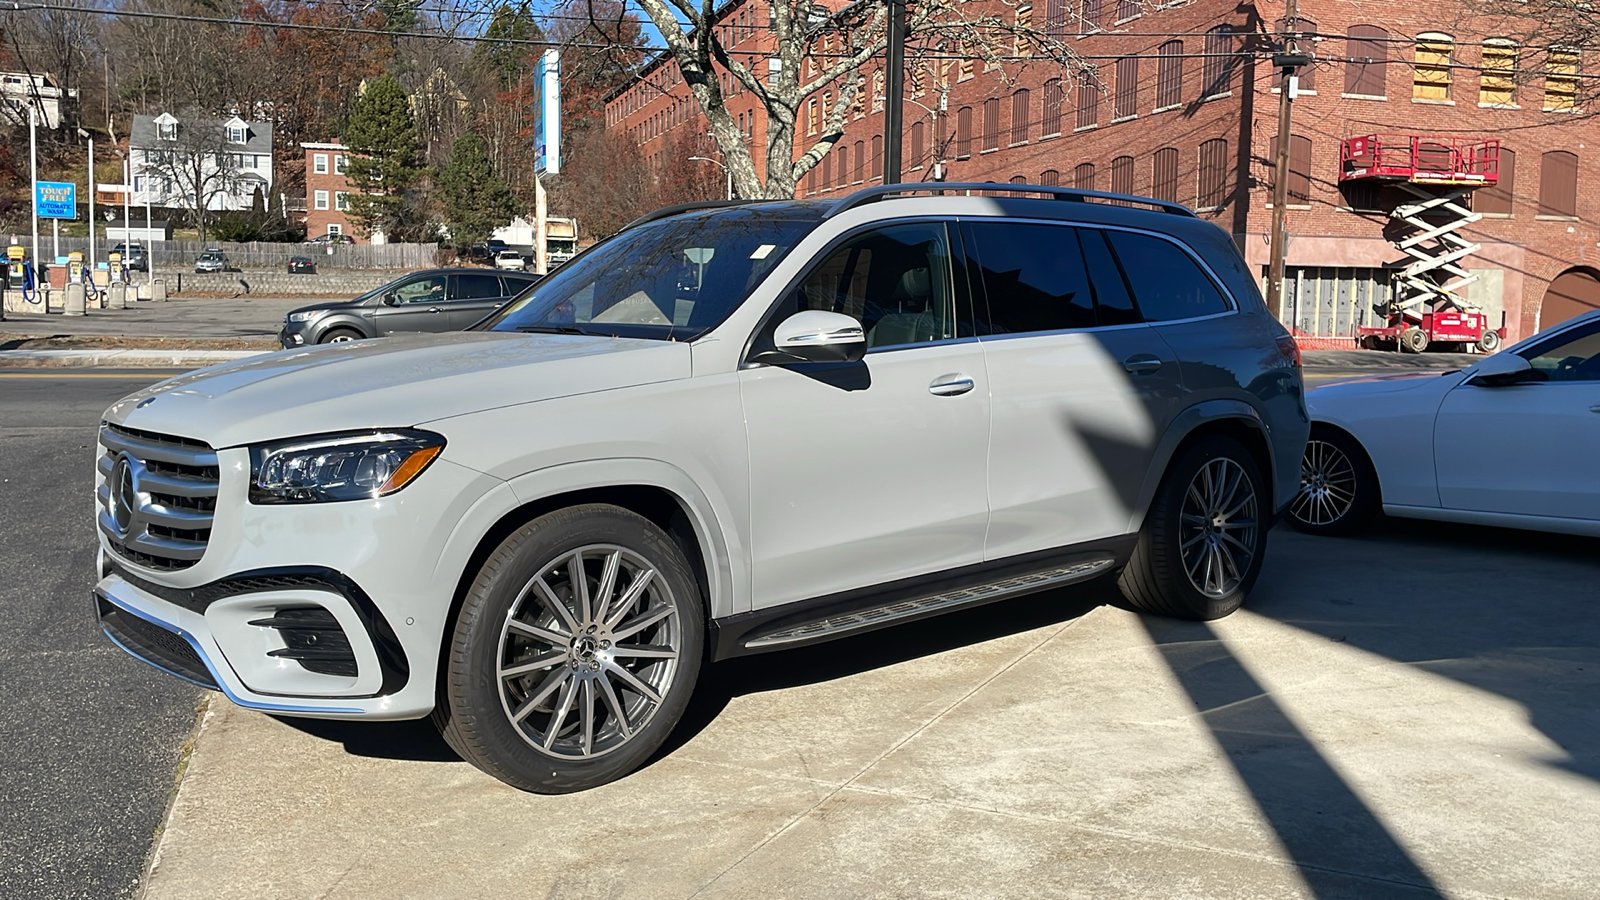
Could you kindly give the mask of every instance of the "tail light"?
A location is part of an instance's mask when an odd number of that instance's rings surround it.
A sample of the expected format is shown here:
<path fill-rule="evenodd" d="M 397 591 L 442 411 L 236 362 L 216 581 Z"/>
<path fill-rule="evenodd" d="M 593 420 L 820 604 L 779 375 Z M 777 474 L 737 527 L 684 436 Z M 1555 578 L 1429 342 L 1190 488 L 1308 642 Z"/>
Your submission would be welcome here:
<path fill-rule="evenodd" d="M 1294 368 L 1302 368 L 1302 358 L 1300 349 L 1292 336 L 1288 335 L 1282 335 L 1276 338 L 1276 345 L 1280 355 L 1291 363 Z"/>

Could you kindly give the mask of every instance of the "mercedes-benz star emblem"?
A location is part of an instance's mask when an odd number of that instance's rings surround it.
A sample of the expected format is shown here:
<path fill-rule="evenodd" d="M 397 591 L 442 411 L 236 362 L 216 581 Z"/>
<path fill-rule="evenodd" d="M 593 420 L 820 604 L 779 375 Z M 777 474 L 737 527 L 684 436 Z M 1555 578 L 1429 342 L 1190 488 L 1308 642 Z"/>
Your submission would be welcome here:
<path fill-rule="evenodd" d="M 109 496 L 112 516 L 119 537 L 126 538 L 130 532 L 135 510 L 138 504 L 138 486 L 136 482 L 135 462 L 125 453 L 119 456 L 111 474 Z"/>

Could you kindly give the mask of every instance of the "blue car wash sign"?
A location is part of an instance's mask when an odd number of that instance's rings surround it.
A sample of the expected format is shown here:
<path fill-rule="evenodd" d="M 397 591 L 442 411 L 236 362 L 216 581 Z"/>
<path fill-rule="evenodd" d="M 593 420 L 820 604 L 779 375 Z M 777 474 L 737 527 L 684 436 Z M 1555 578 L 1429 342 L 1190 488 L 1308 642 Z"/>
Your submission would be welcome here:
<path fill-rule="evenodd" d="M 36 182 L 36 203 L 39 216 L 45 218 L 76 219 L 75 183 Z"/>

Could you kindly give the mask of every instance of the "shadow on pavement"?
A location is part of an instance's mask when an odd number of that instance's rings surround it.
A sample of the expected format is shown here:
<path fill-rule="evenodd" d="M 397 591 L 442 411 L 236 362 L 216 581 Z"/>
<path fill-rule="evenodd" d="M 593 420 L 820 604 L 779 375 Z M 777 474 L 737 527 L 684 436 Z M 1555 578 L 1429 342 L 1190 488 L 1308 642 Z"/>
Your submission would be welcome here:
<path fill-rule="evenodd" d="M 328 741 L 342 744 L 346 752 L 354 756 L 425 762 L 462 762 L 461 758 L 447 744 L 429 719 L 392 722 L 365 722 L 306 719 L 273 716 L 276 721 L 309 735 Z"/>

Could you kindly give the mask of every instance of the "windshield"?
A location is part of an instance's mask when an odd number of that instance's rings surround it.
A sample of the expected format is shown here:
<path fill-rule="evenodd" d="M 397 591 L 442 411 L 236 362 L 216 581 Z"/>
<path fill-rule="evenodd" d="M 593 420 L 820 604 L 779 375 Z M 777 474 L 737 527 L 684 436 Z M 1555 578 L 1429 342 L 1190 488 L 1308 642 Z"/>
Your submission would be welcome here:
<path fill-rule="evenodd" d="M 679 340 L 695 338 L 723 322 L 800 239 L 815 227 L 819 215 L 790 207 L 779 216 L 769 207 L 742 207 L 705 213 L 681 215 L 629 229 L 594 247 L 535 285 L 477 329 L 501 331 L 548 331 Z"/>

